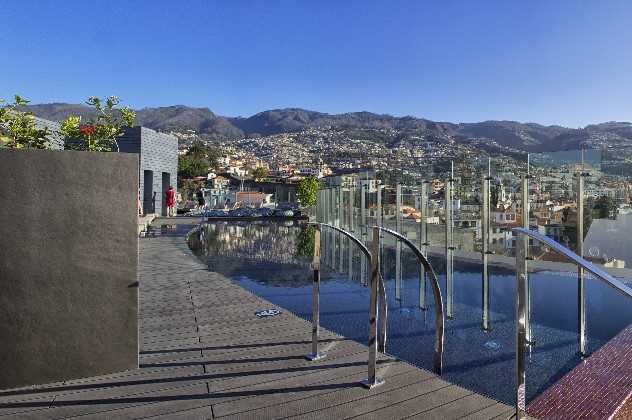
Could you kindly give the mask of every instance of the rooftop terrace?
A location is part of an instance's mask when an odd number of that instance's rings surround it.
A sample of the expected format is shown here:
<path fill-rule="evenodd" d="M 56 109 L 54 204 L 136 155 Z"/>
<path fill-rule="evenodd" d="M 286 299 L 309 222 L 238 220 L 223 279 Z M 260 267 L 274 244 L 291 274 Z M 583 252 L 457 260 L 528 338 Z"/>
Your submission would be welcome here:
<path fill-rule="evenodd" d="M 140 303 L 139 325 L 140 329 L 139 369 L 114 374 L 18 389 L 0 391 L 0 418 L 182 418 L 353 418 L 456 418 L 481 419 L 506 418 L 512 414 L 514 408 L 450 383 L 431 373 L 389 356 L 380 355 L 377 372 L 386 380 L 384 385 L 368 390 L 358 383 L 367 375 L 367 347 L 326 330 L 321 333 L 321 347 L 328 353 L 326 358 L 312 362 L 305 359 L 311 344 L 311 324 L 238 286 L 222 275 L 208 271 L 206 266 L 193 256 L 182 235 L 165 235 L 141 240 L 139 265 Z M 280 309 L 281 315 L 262 319 L 255 317 L 255 311 L 271 308 Z"/>

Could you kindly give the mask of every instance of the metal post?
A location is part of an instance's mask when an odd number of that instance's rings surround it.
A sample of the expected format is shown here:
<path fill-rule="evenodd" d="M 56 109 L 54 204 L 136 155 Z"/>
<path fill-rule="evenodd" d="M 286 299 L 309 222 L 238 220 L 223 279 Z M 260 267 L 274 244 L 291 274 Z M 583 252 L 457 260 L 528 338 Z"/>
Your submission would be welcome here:
<path fill-rule="evenodd" d="M 421 228 L 423 229 L 421 234 L 424 248 L 422 251 L 426 252 L 426 247 L 430 246 L 428 239 L 428 227 L 429 205 L 429 199 L 428 201 L 429 193 L 429 189 L 430 181 L 424 181 L 422 185 L 421 202 L 423 221 Z"/>
<path fill-rule="evenodd" d="M 582 357 L 586 356 L 586 326 L 585 297 L 585 292 L 584 271 L 583 267 L 578 266 L 578 323 L 579 329 L 578 334 L 579 353 Z M 583 258 L 583 234 L 584 228 L 583 224 L 584 214 L 584 177 L 589 175 L 583 172 L 578 175 L 577 184 L 578 182 L 577 191 L 577 254 Z"/>
<path fill-rule="evenodd" d="M 430 182 L 426 180 L 422 182 L 421 205 L 422 213 L 421 232 L 421 236 L 420 240 L 421 244 L 420 250 L 425 257 L 427 257 L 428 249 L 430 245 L 429 241 L 428 228 L 429 206 L 428 202 L 429 192 L 429 188 Z M 425 270 L 424 272 L 424 288 L 419 292 L 423 291 L 423 296 L 420 295 L 420 307 L 423 309 L 427 309 L 425 301 Z M 422 297 L 424 298 L 422 303 Z"/>
<path fill-rule="evenodd" d="M 324 219 L 324 223 L 329 223 L 329 190 L 328 188 L 324 190 L 324 203 L 323 201 L 324 207 L 324 214 L 325 212 Z"/>
<path fill-rule="evenodd" d="M 382 353 L 386 353 L 386 344 L 387 324 L 388 312 L 386 296 L 386 291 L 383 279 L 380 275 L 379 281 L 378 292 L 379 305 L 378 306 L 378 351 Z M 379 239 L 381 245 L 381 236 Z"/>
<path fill-rule="evenodd" d="M 325 217 L 325 190 L 323 189 L 324 190 L 320 190 L 321 196 L 320 204 L 321 222 L 325 223 L 326 222 Z"/>
<path fill-rule="evenodd" d="M 366 185 L 362 185 L 361 190 L 361 211 L 360 209 L 361 221 L 362 231 L 366 233 L 367 218 L 366 211 L 366 198 L 367 190 Z"/>
<path fill-rule="evenodd" d="M 339 224 L 341 228 L 345 228 L 344 207 L 344 198 L 343 189 L 341 186 L 338 190 L 338 204 Z M 344 249 L 344 243 L 346 239 L 344 235 L 340 234 L 339 239 L 339 272 L 343 273 Z"/>
<path fill-rule="evenodd" d="M 402 274 L 401 269 L 401 259 L 402 245 L 400 241 L 396 239 L 396 249 L 395 284 L 396 288 L 395 295 L 396 300 L 401 301 Z M 401 184 L 396 184 L 396 230 L 398 233 L 402 233 L 402 205 Z"/>
<path fill-rule="evenodd" d="M 341 187 L 339 193 L 339 201 L 341 220 L 341 227 L 346 228 L 347 228 L 347 220 L 345 207 L 344 202 L 345 204 L 344 193 L 344 188 Z"/>
<path fill-rule="evenodd" d="M 337 227 L 341 227 L 341 219 L 340 198 L 340 187 L 336 187 L 334 190 L 333 205 L 334 203 L 334 216 L 335 214 L 334 225 Z"/>
<path fill-rule="evenodd" d="M 327 265 L 328 254 L 327 252 L 329 245 L 329 236 L 330 232 L 327 228 L 322 234 L 322 248 L 325 252 L 322 252 L 323 260 L 323 264 Z M 328 188 L 324 192 L 324 223 L 330 223 L 330 218 L 329 209 L 330 211 L 329 202 L 330 196 Z"/>
<path fill-rule="evenodd" d="M 326 223 L 325 216 L 326 218 L 325 211 L 325 191 L 324 189 L 319 192 L 321 192 L 320 209 L 320 215 L 321 221 L 322 223 Z"/>
<path fill-rule="evenodd" d="M 449 319 L 453 319 L 453 299 L 454 295 L 453 284 L 453 214 L 453 178 L 452 176 L 446 181 L 445 192 L 445 205 L 446 231 L 446 315 Z"/>
<path fill-rule="evenodd" d="M 526 290 L 526 301 L 525 299 L 526 313 L 525 321 L 526 329 L 526 339 L 529 344 L 533 344 L 534 343 L 532 335 L 530 319 L 531 310 L 530 299 L 530 285 L 528 273 L 528 269 L 529 251 L 528 247 L 529 243 L 529 239 L 525 237 L 527 242 L 526 243 L 524 251 L 525 258 L 524 258 Z M 529 214 L 530 210 L 529 199 L 529 175 L 522 176 L 522 225 L 525 229 L 529 229 Z"/>
<path fill-rule="evenodd" d="M 325 189 L 322 189 L 321 192 L 321 211 L 322 223 L 326 223 L 326 221 L 325 216 L 326 218 L 325 209 L 325 199 L 326 201 L 325 193 Z"/>
<path fill-rule="evenodd" d="M 378 184 L 377 188 L 376 207 L 376 225 L 382 227 L 383 223 L 382 218 L 382 199 L 381 194 L 383 186 Z"/>
<path fill-rule="evenodd" d="M 383 185 L 377 185 L 376 208 L 376 225 L 382 227 L 383 225 L 382 199 L 382 193 Z M 380 255 L 381 255 L 383 243 L 380 240 Z M 379 234 L 381 239 L 382 234 L 380 230 Z"/>
<path fill-rule="evenodd" d="M 368 228 L 370 223 L 369 221 L 371 214 L 370 210 L 371 204 L 371 198 L 369 185 L 368 184 L 363 187 L 363 196 L 364 200 L 363 207 L 363 223 L 365 227 L 364 231 L 366 236 L 368 237 L 372 231 Z"/>
<path fill-rule="evenodd" d="M 421 217 L 419 221 L 418 234 L 419 247 L 420 251 L 424 249 L 424 234 L 425 230 L 424 226 L 425 222 L 425 215 L 422 211 L 423 204 L 423 194 L 424 188 L 422 183 L 422 192 L 418 195 L 416 199 L 416 203 L 415 208 L 421 213 Z M 426 301 L 426 285 L 425 270 L 423 264 L 419 263 L 419 277 L 418 300 L 418 305 L 420 309 L 425 310 L 426 308 L 425 299 Z"/>
<path fill-rule="evenodd" d="M 321 217 L 322 223 L 327 223 L 327 212 L 326 214 L 327 202 L 326 204 L 327 197 L 326 190 L 324 189 L 322 190 L 321 191 Z M 324 248 L 326 239 L 324 232 L 321 236 L 321 247 Z M 325 261 L 320 261 L 323 262 Z"/>
<path fill-rule="evenodd" d="M 354 205 L 355 194 L 353 186 L 350 186 L 349 191 L 348 214 L 348 231 L 353 233 Z M 354 249 L 351 240 L 348 240 L 348 277 L 351 282 L 353 279 L 353 254 Z"/>
<path fill-rule="evenodd" d="M 320 190 L 320 214 L 321 222 L 325 223 L 326 222 L 325 217 L 325 190 L 323 189 L 324 190 Z"/>
<path fill-rule="evenodd" d="M 374 228 L 371 255 L 371 285 L 370 296 L 369 319 L 369 336 L 368 345 L 369 349 L 368 366 L 368 378 L 364 381 L 362 381 L 362 385 L 370 389 L 384 383 L 383 379 L 377 377 L 376 372 L 377 350 L 377 299 L 380 268 L 379 254 L 380 244 L 378 228 Z"/>
<path fill-rule="evenodd" d="M 489 249 L 490 237 L 490 193 L 491 175 L 489 170 L 488 176 L 484 177 L 482 185 L 483 204 L 481 216 L 482 250 L 482 261 L 483 265 L 482 278 L 482 329 L 485 331 L 490 331 L 490 292 L 489 281 L 488 258 L 490 253 Z"/>
<path fill-rule="evenodd" d="M 349 217 L 348 222 L 348 230 L 351 232 L 355 231 L 354 230 L 354 208 L 355 194 L 354 187 L 351 186 L 349 189 L 349 193 L 348 214 Z"/>
<path fill-rule="evenodd" d="M 517 238 L 516 271 L 517 282 L 516 289 L 516 411 L 515 413 L 516 419 L 526 419 L 526 409 L 525 360 L 527 341 L 527 327 L 526 323 L 527 309 L 526 303 L 527 297 L 527 289 L 526 252 L 528 244 L 528 236 L 522 235 Z"/>
<path fill-rule="evenodd" d="M 361 234 L 360 238 L 364 244 L 366 244 L 367 238 L 366 201 L 366 185 L 362 184 L 361 187 L 361 193 L 360 224 L 360 230 Z M 361 257 L 360 277 L 363 285 L 367 285 L 366 270 L 366 258 L 362 256 Z"/>
<path fill-rule="evenodd" d="M 320 226 L 317 225 L 315 230 L 314 247 L 313 262 L 312 260 L 313 280 L 312 305 L 312 352 L 305 357 L 309 360 L 314 361 L 319 360 L 326 356 L 324 353 L 319 353 L 318 349 L 319 325 L 319 300 L 320 278 L 320 256 L 321 252 L 320 248 L 321 236 Z"/>
<path fill-rule="evenodd" d="M 329 235 L 330 241 L 328 250 L 330 254 L 329 259 L 330 263 L 330 267 L 335 267 L 335 263 L 336 249 L 335 250 L 336 242 L 336 238 L 337 234 L 336 231 L 330 229 Z M 329 193 L 330 199 L 329 198 L 330 208 L 330 217 L 331 219 L 330 224 L 337 226 L 336 214 L 335 210 L 336 210 L 335 200 L 336 200 L 336 192 L 334 188 L 331 188 Z"/>
<path fill-rule="evenodd" d="M 333 225 L 335 217 L 334 212 L 334 205 L 333 201 L 334 197 L 334 190 L 335 189 L 331 188 L 328 191 L 328 199 L 329 209 L 328 207 L 329 215 L 329 221 L 328 223 Z"/>
<path fill-rule="evenodd" d="M 330 229 L 324 229 L 322 232 L 322 240 L 323 238 L 322 246 L 322 252 L 323 262 L 326 266 L 329 261 L 329 254 L 330 236 L 331 232 Z M 325 191 L 325 223 L 330 224 L 331 222 L 331 205 L 330 200 L 331 196 L 330 192 L 332 191 L 328 187 Z"/>
<path fill-rule="evenodd" d="M 336 231 L 332 229 L 328 229 L 327 244 L 327 258 L 329 261 L 329 267 L 334 267 L 334 257 L 336 254 Z M 336 215 L 335 211 L 336 207 L 335 198 L 336 200 L 335 192 L 333 188 L 329 188 L 329 224 L 335 227 L 336 223 Z"/>

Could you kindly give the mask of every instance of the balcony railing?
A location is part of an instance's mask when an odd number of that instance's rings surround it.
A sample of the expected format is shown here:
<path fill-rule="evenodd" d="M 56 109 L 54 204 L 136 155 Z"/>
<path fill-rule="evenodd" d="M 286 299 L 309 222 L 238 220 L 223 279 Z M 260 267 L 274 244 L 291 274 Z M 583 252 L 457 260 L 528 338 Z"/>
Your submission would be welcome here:
<path fill-rule="evenodd" d="M 387 245 L 395 249 L 394 297 L 399 303 L 402 291 L 402 244 L 406 244 L 417 258 L 419 265 L 419 309 L 426 309 L 426 280 L 431 284 L 435 301 L 436 336 L 433 369 L 440 374 L 442 370 L 443 336 L 446 321 L 458 317 L 454 301 L 454 258 L 475 256 L 481 264 L 481 329 L 487 332 L 492 330 L 491 308 L 490 267 L 500 261 L 516 266 L 516 317 L 518 382 L 516 386 L 516 415 L 525 416 L 524 359 L 526 348 L 535 344 L 531 326 L 531 297 L 528 270 L 534 260 L 558 255 L 577 267 L 577 293 L 578 311 L 577 344 L 579 356 L 587 357 L 585 272 L 589 273 L 626 297 L 632 297 L 632 290 L 623 283 L 584 258 L 584 231 L 589 215 L 585 214 L 586 196 L 585 184 L 591 175 L 585 169 L 582 161 L 581 168 L 564 177 L 564 195 L 569 199 L 563 216 L 567 218 L 561 226 L 562 234 L 554 229 L 555 223 L 540 224 L 540 232 L 532 230 L 542 211 L 534 200 L 534 196 L 543 196 L 542 191 L 550 188 L 550 181 L 539 171 L 528 171 L 512 180 L 508 191 L 503 191 L 498 181 L 501 176 L 492 174 L 491 165 L 469 184 L 459 174 L 449 173 L 441 180 L 425 180 L 413 185 L 377 185 L 372 191 L 362 185 L 326 188 L 318 192 L 317 220 L 354 237 L 357 245 L 373 244 L 364 251 L 371 264 L 371 284 L 384 284 L 381 274 L 378 283 L 374 278 L 376 266 L 378 274 L 385 270 L 378 257 L 388 241 L 384 234 L 396 241 Z M 445 258 L 445 283 L 443 296 L 435 272 L 428 260 L 429 253 Z M 492 197 L 501 200 L 503 194 L 510 195 L 513 207 L 509 209 L 497 208 Z M 456 209 L 458 199 L 465 196 L 478 198 L 478 204 L 460 204 L 460 209 Z"/>
<path fill-rule="evenodd" d="M 591 273 L 598 279 L 627 298 L 632 298 L 632 290 L 622 282 L 550 238 L 539 233 L 525 228 L 517 228 L 513 230 L 518 235 L 516 263 L 516 279 L 517 283 L 516 296 L 516 419 L 526 418 L 526 403 L 525 399 L 526 391 L 526 363 L 525 359 L 528 347 L 534 339 L 529 332 L 530 327 L 529 319 L 531 310 L 529 304 L 528 265 L 527 251 L 529 238 L 537 240 L 576 265 L 582 273 L 579 278 L 579 284 L 580 293 L 578 305 L 579 329 L 578 333 L 580 353 L 585 341 L 585 327 L 586 323 L 585 310 L 584 281 L 583 274 L 584 270 Z"/>

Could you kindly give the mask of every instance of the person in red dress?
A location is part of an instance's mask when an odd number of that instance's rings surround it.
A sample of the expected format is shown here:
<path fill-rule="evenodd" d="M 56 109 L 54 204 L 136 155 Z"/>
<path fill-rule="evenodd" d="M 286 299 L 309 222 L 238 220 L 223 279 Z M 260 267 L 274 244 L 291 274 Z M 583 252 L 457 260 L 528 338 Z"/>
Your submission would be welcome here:
<path fill-rule="evenodd" d="M 175 217 L 175 191 L 174 191 L 172 186 L 169 186 L 169 188 L 166 193 L 167 217 Z"/>

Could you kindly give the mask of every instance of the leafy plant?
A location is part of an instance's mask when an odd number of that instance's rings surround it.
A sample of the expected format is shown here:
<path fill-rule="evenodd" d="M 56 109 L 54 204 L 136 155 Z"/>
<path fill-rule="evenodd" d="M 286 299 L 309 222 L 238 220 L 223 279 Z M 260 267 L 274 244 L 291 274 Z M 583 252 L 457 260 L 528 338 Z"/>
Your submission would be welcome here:
<path fill-rule="evenodd" d="M 48 128 L 40 129 L 36 128 L 35 117 L 31 112 L 20 110 L 19 107 L 29 104 L 29 101 L 15 94 L 13 103 L 0 106 L 0 145 L 16 149 L 27 148 L 45 149 L 49 147 Z M 4 104 L 4 100 L 0 99 L 0 104 Z"/>
<path fill-rule="evenodd" d="M 296 249 L 296 256 L 307 257 L 312 257 L 314 253 L 316 228 L 313 226 L 305 226 L 298 234 Z"/>
<path fill-rule="evenodd" d="M 118 151 L 118 146 L 117 139 L 123 135 L 125 126 L 129 127 L 133 126 L 136 115 L 132 110 L 127 107 L 117 107 L 120 102 L 119 98 L 115 96 L 110 96 L 103 101 L 97 97 L 93 96 L 87 99 L 86 104 L 94 107 L 97 116 L 83 124 L 80 116 L 69 116 L 62 123 L 60 129 L 65 141 L 66 148 L 74 150 L 99 151 Z"/>
<path fill-rule="evenodd" d="M 319 187 L 319 181 L 314 177 L 310 176 L 305 178 L 300 181 L 297 187 L 297 196 L 298 200 L 303 207 L 312 207 L 316 205 L 317 199 L 317 191 Z"/>

